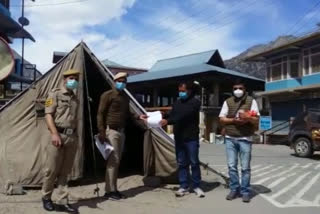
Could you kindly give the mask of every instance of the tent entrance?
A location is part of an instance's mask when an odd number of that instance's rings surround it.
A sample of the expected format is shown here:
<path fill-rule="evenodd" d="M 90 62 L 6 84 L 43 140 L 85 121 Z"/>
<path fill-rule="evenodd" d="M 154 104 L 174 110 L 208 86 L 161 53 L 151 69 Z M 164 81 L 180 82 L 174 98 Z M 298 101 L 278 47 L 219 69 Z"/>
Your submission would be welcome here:
<path fill-rule="evenodd" d="M 92 122 L 93 135 L 98 134 L 97 125 L 97 120 L 96 118 L 100 97 L 102 93 L 110 89 L 112 83 L 105 79 L 104 74 L 102 74 L 96 64 L 91 60 L 87 60 L 90 56 L 86 54 L 85 66 L 86 70 L 87 81 L 84 81 L 84 84 L 88 84 L 89 95 L 86 91 L 86 85 L 84 85 L 84 130 L 85 134 L 84 145 L 84 177 L 91 177 L 94 173 L 94 160 L 91 142 L 90 117 Z M 120 175 L 126 176 L 133 174 L 143 174 L 143 147 L 144 131 L 130 119 L 127 123 L 125 130 L 126 135 L 126 139 L 122 155 L 122 158 L 120 168 Z M 97 175 L 100 177 L 105 175 L 105 161 L 99 151 L 95 148 L 96 165 L 97 169 Z M 88 99 L 90 102 L 90 108 L 91 114 L 90 116 L 88 105 Z"/>

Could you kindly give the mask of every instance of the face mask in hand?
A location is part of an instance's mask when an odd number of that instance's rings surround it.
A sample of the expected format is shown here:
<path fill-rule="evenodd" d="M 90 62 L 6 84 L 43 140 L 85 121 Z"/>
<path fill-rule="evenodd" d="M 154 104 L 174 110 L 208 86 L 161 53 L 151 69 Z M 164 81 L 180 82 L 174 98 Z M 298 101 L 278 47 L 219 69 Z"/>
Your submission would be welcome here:
<path fill-rule="evenodd" d="M 77 88 L 78 87 L 78 83 L 75 79 L 71 79 L 67 81 L 66 86 L 67 88 L 73 90 Z"/>
<path fill-rule="evenodd" d="M 233 92 L 235 97 L 240 98 L 244 95 L 244 91 L 240 89 L 235 89 L 237 90 L 233 90 L 235 91 Z"/>

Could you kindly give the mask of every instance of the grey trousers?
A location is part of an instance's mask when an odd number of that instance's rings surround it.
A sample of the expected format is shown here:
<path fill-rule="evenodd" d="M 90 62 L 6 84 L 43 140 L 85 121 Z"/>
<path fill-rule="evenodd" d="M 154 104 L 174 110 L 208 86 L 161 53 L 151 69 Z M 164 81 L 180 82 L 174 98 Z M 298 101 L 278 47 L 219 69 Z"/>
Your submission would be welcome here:
<path fill-rule="evenodd" d="M 117 191 L 117 183 L 119 167 L 121 159 L 125 138 L 124 130 L 120 132 L 112 129 L 107 129 L 106 132 L 106 137 L 111 145 L 113 146 L 114 150 L 110 155 L 107 161 L 106 162 L 105 185 L 105 192 L 108 193 L 112 192 Z"/>

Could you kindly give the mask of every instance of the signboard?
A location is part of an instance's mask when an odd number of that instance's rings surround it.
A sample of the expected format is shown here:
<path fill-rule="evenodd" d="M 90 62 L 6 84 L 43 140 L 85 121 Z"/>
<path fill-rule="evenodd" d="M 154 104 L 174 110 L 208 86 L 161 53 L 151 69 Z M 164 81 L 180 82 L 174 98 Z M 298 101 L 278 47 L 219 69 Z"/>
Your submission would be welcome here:
<path fill-rule="evenodd" d="M 266 131 L 264 130 L 268 130 L 272 128 L 272 117 L 270 116 L 260 116 L 259 125 L 259 130 Z"/>

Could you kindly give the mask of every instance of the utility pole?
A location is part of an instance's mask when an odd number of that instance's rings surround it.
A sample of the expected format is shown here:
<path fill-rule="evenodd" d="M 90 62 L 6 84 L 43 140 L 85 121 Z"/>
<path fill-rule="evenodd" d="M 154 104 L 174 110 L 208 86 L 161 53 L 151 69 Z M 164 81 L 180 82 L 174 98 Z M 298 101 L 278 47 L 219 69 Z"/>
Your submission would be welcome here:
<path fill-rule="evenodd" d="M 22 0 L 22 8 L 21 10 L 22 14 L 18 21 L 19 21 L 20 25 L 21 24 L 23 30 L 24 26 L 28 26 L 30 23 L 28 19 L 24 17 L 25 0 Z M 24 75 L 24 49 L 25 43 L 25 39 L 23 36 L 22 41 L 22 48 L 21 59 L 22 57 L 21 64 L 21 77 L 25 76 Z M 22 92 L 23 89 L 23 82 L 21 80 L 20 88 Z M 34 2 L 36 0 L 30 0 Z"/>

